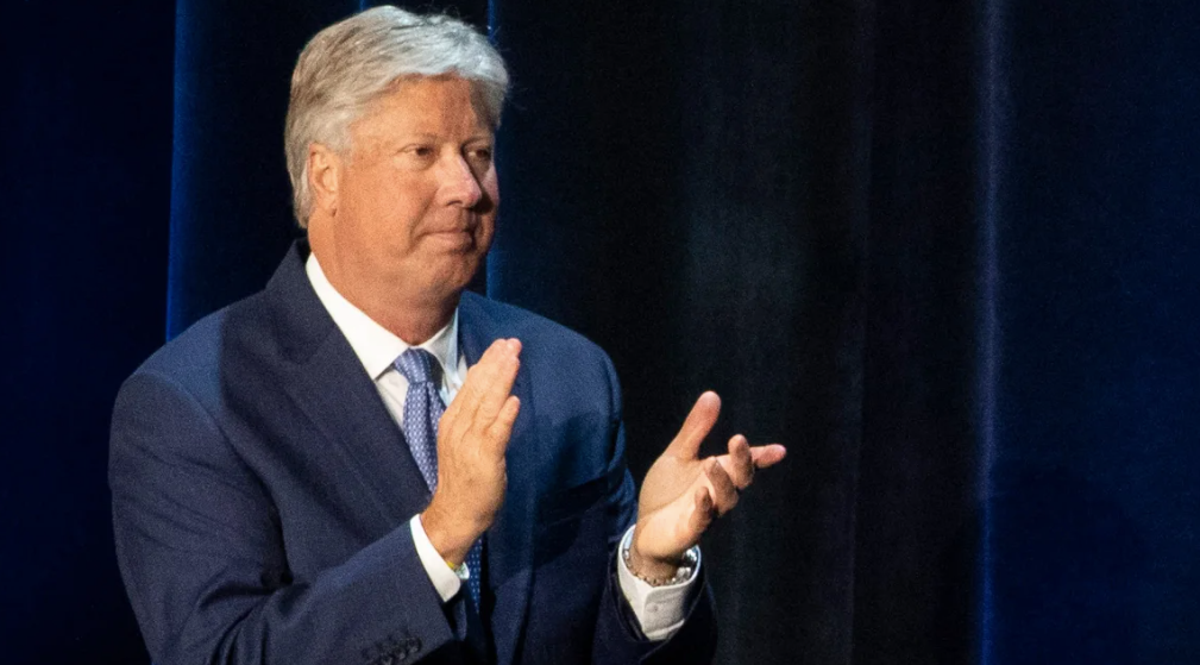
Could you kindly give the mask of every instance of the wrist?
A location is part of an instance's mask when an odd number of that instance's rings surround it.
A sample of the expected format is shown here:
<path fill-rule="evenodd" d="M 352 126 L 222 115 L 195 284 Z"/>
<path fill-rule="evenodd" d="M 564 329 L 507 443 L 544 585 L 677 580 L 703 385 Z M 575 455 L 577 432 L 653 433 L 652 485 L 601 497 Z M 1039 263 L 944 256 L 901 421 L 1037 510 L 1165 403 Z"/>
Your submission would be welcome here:
<path fill-rule="evenodd" d="M 455 569 L 463 563 L 472 545 L 483 532 L 468 528 L 462 529 L 463 521 L 446 515 L 432 504 L 421 514 L 421 521 L 430 543 L 451 569 Z"/>
<path fill-rule="evenodd" d="M 689 572 L 694 563 L 694 556 L 689 558 L 690 550 L 668 557 L 646 555 L 638 548 L 637 527 L 634 531 L 626 546 L 622 548 L 621 554 L 630 572 L 636 577 L 646 582 L 652 586 L 660 586 L 675 583 L 681 572 Z M 689 571 L 683 571 L 686 567 Z"/>

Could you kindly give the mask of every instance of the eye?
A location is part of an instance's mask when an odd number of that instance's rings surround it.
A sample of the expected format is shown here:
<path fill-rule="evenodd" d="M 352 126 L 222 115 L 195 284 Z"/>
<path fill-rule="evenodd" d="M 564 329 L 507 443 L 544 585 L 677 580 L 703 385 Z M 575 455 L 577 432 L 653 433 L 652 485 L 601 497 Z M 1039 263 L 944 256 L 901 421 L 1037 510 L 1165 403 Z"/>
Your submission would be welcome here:
<path fill-rule="evenodd" d="M 491 145 L 487 146 L 480 146 L 469 148 L 467 151 L 467 158 L 477 163 L 489 163 L 493 158 Z"/>
<path fill-rule="evenodd" d="M 424 144 L 412 144 L 404 147 L 400 153 L 407 160 L 424 163 L 429 162 L 436 158 L 436 150 L 432 145 Z"/>

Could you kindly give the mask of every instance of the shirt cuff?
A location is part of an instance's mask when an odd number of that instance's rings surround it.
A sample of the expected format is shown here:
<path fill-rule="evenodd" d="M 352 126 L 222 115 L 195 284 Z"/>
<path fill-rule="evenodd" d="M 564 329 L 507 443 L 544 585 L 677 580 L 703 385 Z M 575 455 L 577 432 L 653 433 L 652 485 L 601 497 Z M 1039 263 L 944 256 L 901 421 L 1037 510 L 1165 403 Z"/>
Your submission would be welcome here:
<path fill-rule="evenodd" d="M 432 583 L 444 603 L 448 602 L 461 588 L 467 569 L 465 563 L 459 566 L 458 570 L 451 568 L 447 562 L 436 549 L 429 539 L 418 514 L 409 521 L 413 540 L 418 556 Z"/>
<path fill-rule="evenodd" d="M 695 547 L 696 563 L 688 579 L 678 583 L 664 586 L 653 586 L 633 575 L 621 554 L 617 556 L 618 577 L 621 590 L 638 621 L 646 638 L 652 641 L 660 641 L 670 638 L 684 623 L 687 600 L 698 578 L 701 563 L 699 548 Z M 629 546 L 633 530 L 632 525 L 624 535 L 621 542 L 619 552 L 623 552 Z"/>

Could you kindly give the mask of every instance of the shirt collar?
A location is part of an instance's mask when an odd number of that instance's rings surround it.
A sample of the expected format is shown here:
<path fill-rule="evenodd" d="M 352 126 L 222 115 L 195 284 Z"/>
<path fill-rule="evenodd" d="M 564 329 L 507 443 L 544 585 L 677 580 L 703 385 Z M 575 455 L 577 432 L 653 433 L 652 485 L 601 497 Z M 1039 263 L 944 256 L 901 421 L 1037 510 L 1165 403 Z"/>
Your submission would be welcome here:
<path fill-rule="evenodd" d="M 393 367 L 394 361 L 411 346 L 372 319 L 340 294 L 327 279 L 315 255 L 310 253 L 305 266 L 307 276 L 319 299 L 349 343 L 371 379 L 376 380 Z M 453 382 L 458 372 L 447 370 L 457 367 L 458 349 L 458 309 L 456 308 L 450 322 L 432 337 L 417 347 L 427 350 L 437 359 L 447 380 Z"/>

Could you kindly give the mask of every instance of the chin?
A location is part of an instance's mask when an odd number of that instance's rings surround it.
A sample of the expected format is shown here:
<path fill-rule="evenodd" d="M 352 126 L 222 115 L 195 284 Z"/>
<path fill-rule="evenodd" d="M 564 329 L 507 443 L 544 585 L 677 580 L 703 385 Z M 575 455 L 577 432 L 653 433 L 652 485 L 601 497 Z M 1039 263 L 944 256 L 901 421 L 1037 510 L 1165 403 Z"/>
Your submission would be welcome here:
<path fill-rule="evenodd" d="M 428 283 L 431 288 L 444 290 L 448 292 L 459 293 L 470 283 L 482 263 L 478 258 L 468 260 L 462 260 L 432 275 Z"/>

